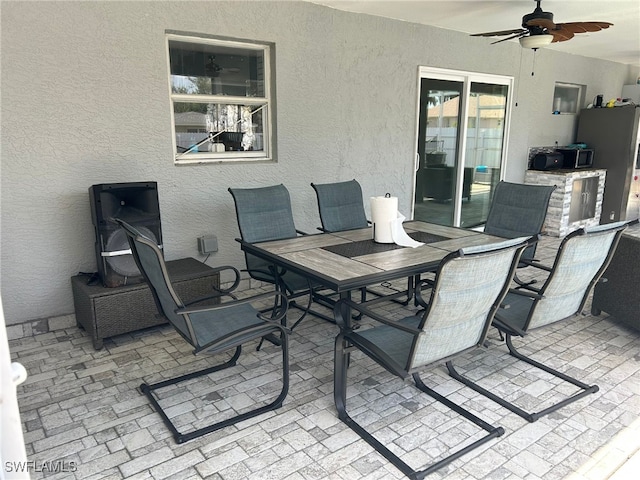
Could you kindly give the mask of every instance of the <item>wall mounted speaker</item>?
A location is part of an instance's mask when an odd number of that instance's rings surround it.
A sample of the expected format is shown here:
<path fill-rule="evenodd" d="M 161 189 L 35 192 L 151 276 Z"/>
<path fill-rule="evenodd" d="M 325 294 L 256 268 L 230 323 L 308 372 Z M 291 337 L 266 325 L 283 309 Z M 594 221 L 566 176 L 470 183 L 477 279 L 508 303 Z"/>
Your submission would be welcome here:
<path fill-rule="evenodd" d="M 96 236 L 95 248 L 98 272 L 105 287 L 115 287 L 143 282 L 143 278 L 130 251 L 126 233 L 112 220 L 117 217 L 135 227 L 143 234 L 157 243 L 162 249 L 162 235 L 157 186 L 157 182 L 133 182 L 131 183 L 120 183 L 92 185 L 89 190 L 92 218 Z"/>

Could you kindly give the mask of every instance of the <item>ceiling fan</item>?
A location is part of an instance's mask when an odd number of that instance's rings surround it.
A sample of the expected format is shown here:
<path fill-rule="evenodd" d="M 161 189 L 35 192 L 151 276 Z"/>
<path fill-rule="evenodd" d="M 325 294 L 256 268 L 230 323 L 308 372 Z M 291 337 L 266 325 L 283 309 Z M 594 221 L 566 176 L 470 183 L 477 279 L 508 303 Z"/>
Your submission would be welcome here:
<path fill-rule="evenodd" d="M 555 42 L 560 42 L 570 40 L 576 33 L 593 32 L 599 31 L 614 25 L 608 22 L 596 21 L 582 22 L 554 23 L 553 18 L 553 13 L 543 11 L 540 6 L 541 0 L 535 0 L 537 5 L 533 12 L 522 17 L 522 28 L 500 31 L 473 34 L 470 36 L 478 36 L 489 37 L 510 35 L 508 37 L 491 43 L 493 44 L 517 38 L 519 39 L 521 45 L 525 48 L 529 48 L 536 49 Z"/>
<path fill-rule="evenodd" d="M 226 68 L 217 63 L 216 56 L 214 55 L 210 55 L 208 61 L 208 62 L 205 66 L 205 70 L 207 74 L 211 77 L 218 78 L 221 74 L 232 73 L 236 73 L 240 72 L 240 68 Z"/>

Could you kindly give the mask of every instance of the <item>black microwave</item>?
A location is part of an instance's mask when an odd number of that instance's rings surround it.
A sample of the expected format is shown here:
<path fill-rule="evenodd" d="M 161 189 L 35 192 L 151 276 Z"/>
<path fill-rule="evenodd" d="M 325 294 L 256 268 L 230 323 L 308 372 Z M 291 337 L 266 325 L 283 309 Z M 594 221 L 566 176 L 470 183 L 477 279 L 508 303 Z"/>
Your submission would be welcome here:
<path fill-rule="evenodd" d="M 593 167 L 594 149 L 558 149 L 556 150 L 563 155 L 563 168 L 566 169 L 589 168 Z"/>

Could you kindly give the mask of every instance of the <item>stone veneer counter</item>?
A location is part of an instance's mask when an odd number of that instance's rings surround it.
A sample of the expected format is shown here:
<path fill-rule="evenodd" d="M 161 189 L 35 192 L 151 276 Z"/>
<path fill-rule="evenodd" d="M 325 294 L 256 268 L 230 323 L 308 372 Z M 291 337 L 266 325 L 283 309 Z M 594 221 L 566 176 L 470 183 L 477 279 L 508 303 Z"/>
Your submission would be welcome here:
<path fill-rule="evenodd" d="M 563 237 L 572 231 L 582 227 L 598 225 L 600 220 L 606 174 L 606 170 L 600 169 L 580 169 L 576 170 L 553 170 L 545 171 L 527 170 L 525 176 L 525 184 L 553 186 L 557 187 L 552 194 L 543 227 L 543 233 L 552 236 Z M 597 178 L 597 186 L 593 186 L 595 192 L 588 192 L 583 191 L 584 180 Z M 584 218 L 574 219 L 575 212 L 581 208 L 589 210 Z M 590 206 L 586 205 L 591 201 Z"/>

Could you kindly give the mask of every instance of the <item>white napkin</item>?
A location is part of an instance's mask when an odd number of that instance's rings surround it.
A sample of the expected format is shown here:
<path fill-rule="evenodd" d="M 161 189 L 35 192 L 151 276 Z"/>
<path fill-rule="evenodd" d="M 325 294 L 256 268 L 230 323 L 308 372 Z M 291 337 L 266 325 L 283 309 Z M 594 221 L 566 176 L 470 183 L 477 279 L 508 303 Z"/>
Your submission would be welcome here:
<path fill-rule="evenodd" d="M 400 246 L 415 248 L 424 245 L 424 243 L 416 241 L 407 234 L 403 227 L 403 223 L 406 218 L 399 212 L 397 212 L 397 217 L 392 223 L 392 227 L 391 232 L 394 243 Z"/>

